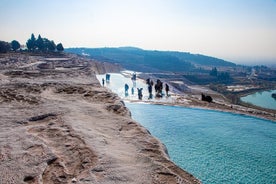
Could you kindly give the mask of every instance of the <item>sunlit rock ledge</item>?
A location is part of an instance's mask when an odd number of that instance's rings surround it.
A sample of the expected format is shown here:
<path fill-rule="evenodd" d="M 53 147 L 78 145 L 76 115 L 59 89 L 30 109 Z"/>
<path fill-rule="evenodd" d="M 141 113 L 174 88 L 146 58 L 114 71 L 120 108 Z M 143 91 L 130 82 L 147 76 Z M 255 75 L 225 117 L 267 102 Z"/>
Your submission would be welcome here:
<path fill-rule="evenodd" d="M 126 183 L 201 183 L 195 177 L 179 168 L 170 160 L 162 143 L 156 139 L 143 127 L 138 123 L 131 119 L 130 113 L 119 97 L 105 88 L 101 87 L 95 75 L 108 72 L 117 72 L 121 70 L 119 66 L 95 61 L 69 54 L 47 54 L 13 53 L 0 55 L 0 126 L 1 130 L 0 135 L 0 183 Z"/>

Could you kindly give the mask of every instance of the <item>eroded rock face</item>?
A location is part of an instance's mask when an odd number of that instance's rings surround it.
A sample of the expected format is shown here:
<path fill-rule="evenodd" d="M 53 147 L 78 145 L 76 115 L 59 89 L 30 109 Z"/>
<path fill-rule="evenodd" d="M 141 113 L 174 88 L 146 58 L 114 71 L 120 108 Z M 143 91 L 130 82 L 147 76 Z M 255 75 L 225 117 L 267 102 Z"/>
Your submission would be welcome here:
<path fill-rule="evenodd" d="M 197 179 L 176 166 L 169 159 L 164 146 L 159 141 L 152 137 L 147 130 L 131 119 L 130 113 L 118 96 L 101 87 L 94 74 L 110 70 L 111 65 L 106 66 L 96 62 L 70 55 L 65 55 L 58 59 L 41 56 L 16 55 L 1 56 L 0 66 L 5 66 L 0 69 L 0 177 L 0 183 L 113 183 L 200 183 Z M 53 67 L 47 68 L 38 67 L 41 62 L 45 63 L 50 62 Z"/>

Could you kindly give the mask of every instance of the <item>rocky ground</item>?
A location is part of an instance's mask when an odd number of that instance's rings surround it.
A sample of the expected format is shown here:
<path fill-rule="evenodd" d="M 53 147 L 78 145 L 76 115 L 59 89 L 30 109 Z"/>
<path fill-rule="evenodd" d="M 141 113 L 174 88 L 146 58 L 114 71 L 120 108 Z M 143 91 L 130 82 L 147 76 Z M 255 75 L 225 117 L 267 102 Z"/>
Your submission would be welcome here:
<path fill-rule="evenodd" d="M 94 74 L 109 72 L 115 72 L 120 70 L 119 66 L 89 60 L 72 55 L 47 55 L 36 54 L 36 55 L 13 53 L 0 55 L 0 172 L 0 183 L 81 183 L 188 183 L 200 183 L 196 178 L 181 169 L 169 160 L 165 147 L 138 123 L 131 119 L 130 113 L 118 96 L 112 93 L 108 89 L 101 87 Z"/>

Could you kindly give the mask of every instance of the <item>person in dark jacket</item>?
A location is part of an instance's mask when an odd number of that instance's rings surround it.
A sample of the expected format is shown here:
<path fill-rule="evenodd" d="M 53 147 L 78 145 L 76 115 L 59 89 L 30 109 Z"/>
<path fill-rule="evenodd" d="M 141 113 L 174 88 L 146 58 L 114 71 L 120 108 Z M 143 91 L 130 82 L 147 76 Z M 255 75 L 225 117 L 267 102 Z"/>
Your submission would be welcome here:
<path fill-rule="evenodd" d="M 165 84 L 165 89 L 167 98 L 169 96 L 168 91 L 169 93 L 169 88 L 168 84 Z"/>

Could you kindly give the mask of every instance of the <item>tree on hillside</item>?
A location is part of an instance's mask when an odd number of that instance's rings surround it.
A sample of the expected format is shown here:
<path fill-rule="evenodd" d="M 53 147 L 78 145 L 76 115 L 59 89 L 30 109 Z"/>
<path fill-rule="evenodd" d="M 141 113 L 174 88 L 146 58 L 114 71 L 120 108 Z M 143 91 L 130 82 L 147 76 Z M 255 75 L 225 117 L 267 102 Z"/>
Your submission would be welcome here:
<path fill-rule="evenodd" d="M 212 70 L 210 72 L 210 76 L 214 76 L 217 77 L 218 76 L 218 72 L 216 67 L 212 68 Z"/>
<path fill-rule="evenodd" d="M 43 38 L 44 44 L 44 46 L 45 50 L 50 51 L 55 51 L 56 49 L 56 45 L 53 40 L 51 41 L 46 38 Z"/>
<path fill-rule="evenodd" d="M 13 40 L 11 43 L 11 46 L 14 51 L 18 50 L 20 48 L 20 44 L 17 40 Z"/>
<path fill-rule="evenodd" d="M 62 43 L 57 44 L 57 47 L 56 47 L 58 51 L 63 51 L 64 49 Z"/>
<path fill-rule="evenodd" d="M 26 43 L 28 50 L 33 51 L 36 49 L 36 39 L 33 33 L 32 34 L 30 39 L 28 39 L 28 41 Z"/>
<path fill-rule="evenodd" d="M 11 47 L 10 43 L 4 41 L 0 41 L 0 53 L 5 53 L 11 50 Z"/>
<path fill-rule="evenodd" d="M 38 49 L 38 50 L 43 51 L 45 48 L 44 40 L 42 38 L 40 34 L 39 35 L 37 39 L 36 38 L 35 44 Z"/>
<path fill-rule="evenodd" d="M 231 81 L 231 78 L 229 73 L 227 72 L 222 72 L 218 74 L 218 80 L 220 81 L 227 82 Z"/>
<path fill-rule="evenodd" d="M 38 38 L 36 39 L 34 35 L 35 34 L 32 34 L 30 39 L 27 42 L 27 46 L 28 50 L 33 51 L 39 51 L 46 52 L 50 51 L 52 52 L 56 51 L 56 48 L 59 51 L 63 51 L 64 49 L 61 43 L 60 42 L 57 46 L 53 40 L 49 40 L 48 38 L 44 38 L 39 34 Z"/>

